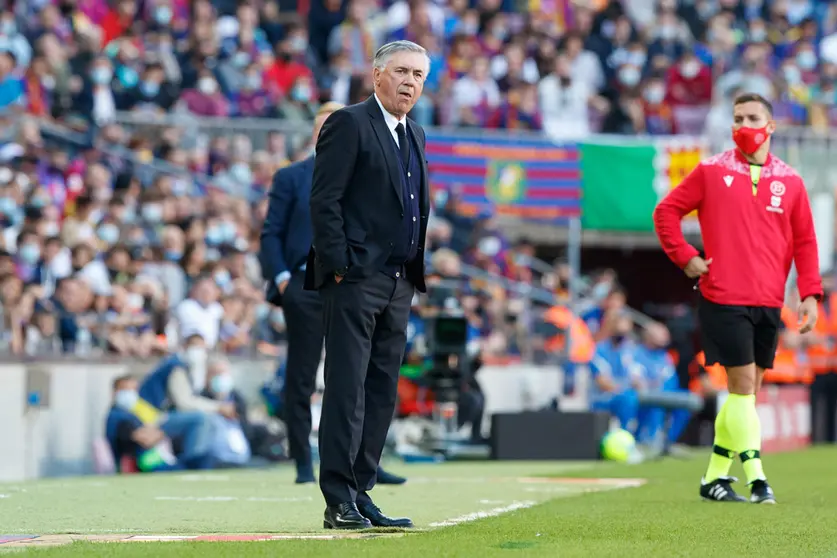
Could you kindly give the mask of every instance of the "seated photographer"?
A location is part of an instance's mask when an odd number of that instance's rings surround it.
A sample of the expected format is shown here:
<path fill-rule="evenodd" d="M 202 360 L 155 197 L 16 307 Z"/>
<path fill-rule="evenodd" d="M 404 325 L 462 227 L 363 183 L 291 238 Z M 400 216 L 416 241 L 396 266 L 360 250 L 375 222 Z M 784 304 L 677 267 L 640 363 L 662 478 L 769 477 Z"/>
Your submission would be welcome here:
<path fill-rule="evenodd" d="M 161 413 L 139 397 L 137 380 L 130 376 L 122 376 L 113 381 L 113 403 L 106 420 L 106 436 L 118 470 L 123 471 L 124 466 L 135 467 L 141 472 L 150 472 L 189 469 L 211 469 L 215 462 L 212 453 L 213 428 L 209 416 L 201 412 L 183 413 Z"/>

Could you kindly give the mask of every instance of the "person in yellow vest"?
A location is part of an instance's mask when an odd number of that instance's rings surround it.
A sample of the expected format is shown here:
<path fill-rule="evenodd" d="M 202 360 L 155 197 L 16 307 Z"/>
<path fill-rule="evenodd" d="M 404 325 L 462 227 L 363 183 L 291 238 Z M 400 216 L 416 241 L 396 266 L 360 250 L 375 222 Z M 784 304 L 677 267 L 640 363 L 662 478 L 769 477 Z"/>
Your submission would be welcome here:
<path fill-rule="evenodd" d="M 803 336 L 803 342 L 807 349 L 807 354 L 813 377 L 810 390 L 811 408 L 811 434 L 813 442 L 837 442 L 837 293 L 834 288 L 834 278 L 832 273 L 823 274 L 824 297 L 819 303 L 819 318 L 813 330 Z"/>

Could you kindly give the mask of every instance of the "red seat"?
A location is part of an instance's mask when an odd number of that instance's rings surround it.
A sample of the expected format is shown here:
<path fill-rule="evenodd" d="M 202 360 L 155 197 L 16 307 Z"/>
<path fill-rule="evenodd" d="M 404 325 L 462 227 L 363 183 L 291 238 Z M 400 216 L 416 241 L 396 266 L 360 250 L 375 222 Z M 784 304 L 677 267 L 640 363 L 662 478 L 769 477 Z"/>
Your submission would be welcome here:
<path fill-rule="evenodd" d="M 123 456 L 120 461 L 119 466 L 119 470 L 120 474 L 134 474 L 140 472 L 137 466 L 135 458 L 128 456 Z"/>

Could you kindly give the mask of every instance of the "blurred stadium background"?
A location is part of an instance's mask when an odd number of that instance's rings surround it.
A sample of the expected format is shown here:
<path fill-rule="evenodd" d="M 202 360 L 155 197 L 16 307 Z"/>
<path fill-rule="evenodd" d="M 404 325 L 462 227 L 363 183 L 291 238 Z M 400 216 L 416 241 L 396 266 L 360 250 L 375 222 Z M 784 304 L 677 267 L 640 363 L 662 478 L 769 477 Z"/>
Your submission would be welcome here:
<path fill-rule="evenodd" d="M 283 310 L 265 304 L 257 252 L 273 172 L 311 153 L 310 122 L 321 102 L 356 103 L 370 94 L 370 56 L 384 41 L 407 37 L 427 47 L 432 63 L 423 98 L 411 116 L 427 129 L 433 208 L 429 231 L 434 288 L 415 303 L 389 455 L 415 460 L 476 456 L 502 458 L 595 459 L 607 423 L 590 406 L 605 389 L 594 361 L 598 347 L 626 334 L 636 342 L 618 346 L 625 357 L 645 342 L 670 352 L 677 386 L 702 401 L 676 440 L 639 434 L 643 457 L 677 453 L 678 446 L 711 444 L 715 405 L 724 395 L 723 373 L 703 362 L 695 331 L 693 284 L 667 261 L 652 235 L 651 210 L 706 154 L 728 148 L 731 100 L 738 92 L 755 91 L 773 100 L 779 128 L 773 151 L 800 170 L 812 198 L 826 284 L 833 286 L 836 139 L 831 130 L 837 111 L 837 4 L 810 0 L 449 0 L 7 0 L 0 3 L 0 300 L 2 304 L 0 418 L 4 431 L 0 481 L 111 472 L 116 465 L 103 438 L 114 378 L 127 374 L 144 376 L 196 332 L 227 359 L 250 422 L 267 425 L 273 437 L 283 439 L 278 393 L 285 351 Z M 837 394 L 811 400 L 810 385 L 835 378 L 836 299 L 828 298 L 819 331 L 803 338 L 794 331 L 794 285 L 791 279 L 779 360 L 759 398 L 766 452 L 804 448 L 814 439 L 833 442 Z M 452 385 L 434 376 L 433 318 L 439 315 L 465 317 L 468 332 Z M 652 392 L 666 369 L 645 370 L 634 384 L 609 389 Z M 683 222 L 694 243 L 700 242 L 695 218 Z M 281 449 L 266 453 L 281 461 Z"/>

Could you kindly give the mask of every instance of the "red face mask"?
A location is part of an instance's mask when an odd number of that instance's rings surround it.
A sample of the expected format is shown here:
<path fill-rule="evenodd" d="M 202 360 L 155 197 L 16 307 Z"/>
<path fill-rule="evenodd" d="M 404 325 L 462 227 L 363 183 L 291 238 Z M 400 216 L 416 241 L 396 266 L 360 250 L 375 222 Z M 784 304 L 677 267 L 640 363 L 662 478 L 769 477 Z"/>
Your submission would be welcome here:
<path fill-rule="evenodd" d="M 766 126 L 761 128 L 753 128 L 743 127 L 733 131 L 733 140 L 739 149 L 746 155 L 752 155 L 768 140 L 769 136 Z"/>

